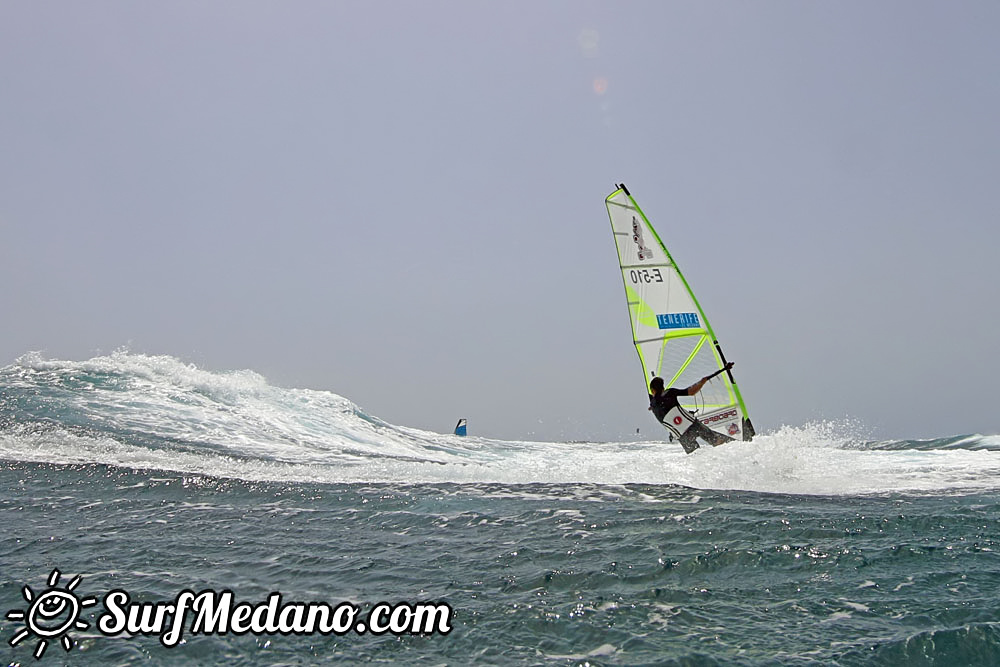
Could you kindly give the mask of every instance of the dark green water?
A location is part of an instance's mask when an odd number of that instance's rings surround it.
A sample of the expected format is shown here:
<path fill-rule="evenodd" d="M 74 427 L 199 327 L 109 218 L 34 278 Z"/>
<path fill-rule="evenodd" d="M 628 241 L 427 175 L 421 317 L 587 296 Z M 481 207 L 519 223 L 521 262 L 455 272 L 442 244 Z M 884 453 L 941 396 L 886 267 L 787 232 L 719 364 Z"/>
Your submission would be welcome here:
<path fill-rule="evenodd" d="M 182 589 L 229 589 L 248 602 L 278 590 L 290 598 L 360 603 L 443 600 L 455 610 L 452 633 L 425 637 L 251 637 L 196 637 L 168 650 L 154 637 L 106 638 L 95 632 L 70 633 L 80 644 L 68 654 L 53 646 L 42 660 L 81 664 L 153 660 L 157 663 L 293 663 L 301 659 L 355 662 L 542 664 L 995 664 L 1000 661 L 998 524 L 1000 503 L 987 495 L 832 497 L 713 492 L 658 486 L 273 484 L 133 472 L 109 467 L 5 463 L 0 470 L 2 541 L 0 604 L 5 610 L 24 606 L 21 584 L 43 589 L 50 569 L 83 576 L 80 592 L 97 596 L 118 587 L 145 601 L 170 600 Z M 9 660 L 34 661 L 26 649 L 6 647 Z M 16 623 L 4 623 L 3 638 L 9 640 Z"/>

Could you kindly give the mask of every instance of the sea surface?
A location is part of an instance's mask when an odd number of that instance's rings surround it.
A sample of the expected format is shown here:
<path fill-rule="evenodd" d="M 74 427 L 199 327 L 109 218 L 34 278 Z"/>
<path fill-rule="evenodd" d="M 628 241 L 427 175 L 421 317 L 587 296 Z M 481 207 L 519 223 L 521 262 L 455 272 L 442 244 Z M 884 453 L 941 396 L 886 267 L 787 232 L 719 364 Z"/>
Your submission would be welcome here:
<path fill-rule="evenodd" d="M 824 423 L 782 428 L 742 443 L 685 454 L 667 443 L 541 443 L 462 438 L 387 424 L 333 393 L 275 387 L 253 371 L 213 373 L 171 358 L 121 352 L 80 362 L 26 355 L 0 371 L 0 651 L 10 664 L 101 665 L 397 664 L 427 665 L 1000 665 L 1000 436 L 964 435 L 934 440 L 873 442 L 857 438 L 843 425 Z M 98 628 L 108 595 L 117 589 L 150 610 L 176 600 L 182 591 L 223 593 L 258 610 L 276 592 L 284 602 L 352 603 L 364 614 L 379 604 L 447 604 L 450 631 L 365 633 L 194 632 L 189 626 L 178 643 L 168 647 L 154 625 L 109 635 Z M 66 604 L 45 612 L 42 597 Z"/>

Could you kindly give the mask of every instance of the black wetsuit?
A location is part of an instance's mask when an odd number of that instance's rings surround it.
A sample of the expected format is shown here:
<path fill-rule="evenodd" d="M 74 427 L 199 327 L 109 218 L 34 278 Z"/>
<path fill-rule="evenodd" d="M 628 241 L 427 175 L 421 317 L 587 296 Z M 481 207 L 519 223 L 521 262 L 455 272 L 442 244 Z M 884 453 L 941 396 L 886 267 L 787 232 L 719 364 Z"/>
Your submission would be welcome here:
<path fill-rule="evenodd" d="M 694 423 L 680 436 L 679 440 L 686 453 L 690 453 L 699 448 L 698 437 L 714 446 L 733 441 L 733 439 L 711 429 L 696 419 L 694 419 Z M 678 397 L 688 395 L 686 389 L 672 388 L 667 389 L 658 396 L 650 395 L 650 406 L 658 421 L 662 423 L 665 416 L 673 407 L 685 408 L 679 405 Z"/>
<path fill-rule="evenodd" d="M 667 389 L 658 396 L 649 395 L 650 406 L 654 414 L 658 421 L 662 422 L 666 414 L 675 407 L 679 407 L 678 396 L 688 395 L 685 389 L 672 388 Z"/>

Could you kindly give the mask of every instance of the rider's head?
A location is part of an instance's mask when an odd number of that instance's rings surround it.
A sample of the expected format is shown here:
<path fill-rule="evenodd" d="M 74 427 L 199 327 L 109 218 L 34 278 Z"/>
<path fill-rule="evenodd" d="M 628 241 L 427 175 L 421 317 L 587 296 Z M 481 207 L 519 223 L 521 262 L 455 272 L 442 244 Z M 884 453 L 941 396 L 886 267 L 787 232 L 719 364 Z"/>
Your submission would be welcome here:
<path fill-rule="evenodd" d="M 664 388 L 664 380 L 660 377 L 654 377 L 650 383 L 650 389 L 654 395 L 656 395 L 662 392 Z"/>

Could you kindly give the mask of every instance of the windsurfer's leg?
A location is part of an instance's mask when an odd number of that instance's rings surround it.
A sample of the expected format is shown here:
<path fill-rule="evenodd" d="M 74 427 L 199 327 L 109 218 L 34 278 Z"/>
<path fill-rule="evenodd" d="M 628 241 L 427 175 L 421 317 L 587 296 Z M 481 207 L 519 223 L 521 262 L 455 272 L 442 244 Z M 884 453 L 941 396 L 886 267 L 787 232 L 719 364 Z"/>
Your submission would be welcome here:
<path fill-rule="evenodd" d="M 712 447 L 734 441 L 726 435 L 714 431 L 700 422 L 696 422 L 687 432 L 696 431 L 696 437 L 700 438 L 713 446 Z"/>
<path fill-rule="evenodd" d="M 683 448 L 686 454 L 690 454 L 700 447 L 696 439 L 696 434 L 690 429 L 680 437 L 679 441 Z"/>

